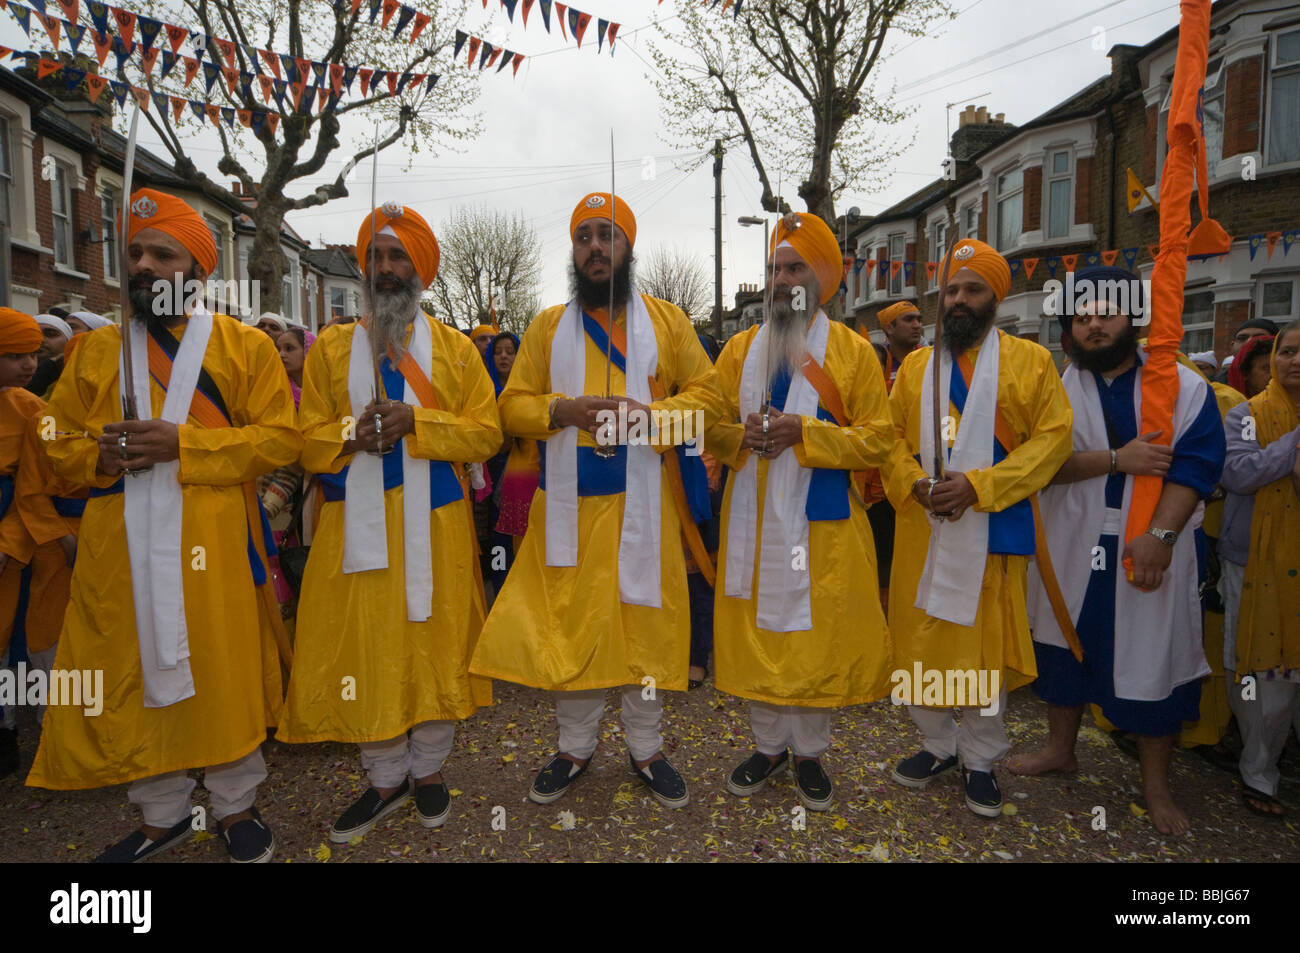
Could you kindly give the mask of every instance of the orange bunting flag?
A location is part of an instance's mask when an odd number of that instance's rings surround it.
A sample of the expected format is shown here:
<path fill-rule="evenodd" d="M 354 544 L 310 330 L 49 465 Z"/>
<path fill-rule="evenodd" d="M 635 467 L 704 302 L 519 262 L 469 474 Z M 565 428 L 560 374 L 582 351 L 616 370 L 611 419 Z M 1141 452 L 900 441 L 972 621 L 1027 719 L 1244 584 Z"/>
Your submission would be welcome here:
<path fill-rule="evenodd" d="M 150 99 L 148 90 L 133 85 L 129 88 L 139 104 L 140 108 L 147 112 L 149 108 Z"/>
<path fill-rule="evenodd" d="M 214 37 L 213 40 L 218 47 L 223 58 L 226 61 L 227 67 L 233 69 L 235 65 L 235 44 L 231 40 Z"/>
<path fill-rule="evenodd" d="M 111 47 L 112 41 L 112 35 L 95 29 L 92 33 L 92 40 L 94 44 L 97 60 L 100 67 L 103 67 Z"/>
<path fill-rule="evenodd" d="M 574 30 L 578 48 L 580 48 L 585 31 L 591 19 L 591 15 L 586 13 L 578 12 L 577 21 Z"/>
<path fill-rule="evenodd" d="M 1113 266 L 1118 255 L 1118 248 L 1101 252 L 1101 259 L 1106 266 Z"/>
<path fill-rule="evenodd" d="M 568 37 L 566 31 L 565 23 L 566 19 L 566 5 L 561 3 L 556 2 L 554 6 L 560 25 L 563 38 L 567 41 Z"/>
<path fill-rule="evenodd" d="M 478 53 L 482 42 L 480 38 L 471 36 L 468 44 L 469 52 L 467 65 L 471 69 Z"/>
<path fill-rule="evenodd" d="M 278 128 L 280 117 L 277 113 L 272 112 L 267 114 L 267 117 L 273 136 Z"/>
<path fill-rule="evenodd" d="M 136 14 L 116 7 L 108 7 L 117 26 L 117 32 L 124 44 L 128 44 L 133 38 L 136 22 Z"/>
<path fill-rule="evenodd" d="M 937 271 L 939 263 L 931 261 L 926 263 L 926 270 L 927 280 L 933 280 Z"/>
<path fill-rule="evenodd" d="M 293 84 L 290 88 L 296 110 L 301 109 L 301 102 L 305 89 L 305 84 L 301 82 Z"/>
<path fill-rule="evenodd" d="M 239 77 L 239 71 L 231 69 L 223 69 L 222 73 L 226 80 L 229 93 L 234 96 L 238 87 Z"/>
<path fill-rule="evenodd" d="M 1268 257 L 1270 260 L 1276 246 L 1282 235 L 1282 231 L 1273 231 L 1266 234 L 1267 252 Z"/>
<path fill-rule="evenodd" d="M 95 74 L 87 74 L 85 79 L 90 95 L 90 101 L 92 104 L 96 102 L 103 91 L 107 87 L 109 82 L 108 78 Z"/>
<path fill-rule="evenodd" d="M 174 121 L 178 123 L 181 119 L 187 102 L 184 98 L 172 95 L 169 98 L 173 111 Z"/>
<path fill-rule="evenodd" d="M 146 50 L 142 48 L 140 52 L 141 61 L 146 77 L 151 75 L 161 51 L 161 47 L 153 46 Z"/>
<path fill-rule="evenodd" d="M 1027 279 L 1031 278 L 1036 267 L 1040 260 L 1039 258 L 1023 258 L 1022 263 Z"/>
<path fill-rule="evenodd" d="M 282 78 L 279 58 L 274 52 L 267 50 L 258 50 L 264 62 L 271 70 L 276 80 Z"/>
<path fill-rule="evenodd" d="M 66 19 L 70 21 L 73 25 L 77 25 L 79 12 L 79 0 L 58 0 L 59 5 Z"/>
<path fill-rule="evenodd" d="M 524 61 L 524 55 L 520 53 L 516 53 L 513 57 L 512 67 L 513 71 L 513 75 L 517 76 L 519 65 Z"/>
<path fill-rule="evenodd" d="M 251 111 L 246 109 L 239 109 L 237 112 L 237 116 L 239 121 L 243 126 L 251 128 Z"/>
<path fill-rule="evenodd" d="M 165 23 L 164 28 L 173 55 L 177 54 L 182 43 L 186 41 L 189 35 L 189 31 L 181 27 Z"/>
<path fill-rule="evenodd" d="M 214 104 L 206 104 L 205 110 L 210 120 L 214 126 L 220 126 L 220 108 Z"/>
<path fill-rule="evenodd" d="M 420 34 L 431 22 L 431 17 L 426 14 L 417 12 L 414 22 L 412 33 L 408 45 L 414 43 Z"/>
<path fill-rule="evenodd" d="M 344 72 L 344 66 L 341 64 L 330 64 L 329 73 L 332 87 L 335 94 L 342 95 L 342 84 Z"/>
<path fill-rule="evenodd" d="M 401 6 L 398 0 L 383 0 L 382 8 L 383 12 L 381 23 L 382 28 L 387 28 L 392 17 Z"/>
<path fill-rule="evenodd" d="M 323 110 L 330 94 L 329 90 L 323 87 L 318 89 L 316 110 L 319 112 Z"/>
<path fill-rule="evenodd" d="M 898 274 L 901 270 L 903 266 L 902 261 L 894 261 L 890 263 L 890 276 L 892 277 Z"/>
<path fill-rule="evenodd" d="M 42 79 L 62 68 L 62 64 L 57 61 L 51 60 L 42 57 L 38 59 L 37 68 L 37 78 Z"/>
<path fill-rule="evenodd" d="M 185 71 L 184 86 L 187 87 L 193 80 L 197 74 L 200 68 L 200 64 L 197 59 L 190 57 L 183 57 Z"/>
<path fill-rule="evenodd" d="M 259 74 L 258 79 L 263 95 L 264 103 L 269 103 L 271 97 L 273 92 L 274 84 L 272 79 L 268 76 L 264 74 Z"/>
<path fill-rule="evenodd" d="M 1079 256 L 1075 253 L 1070 255 L 1062 255 L 1061 259 L 1065 267 L 1067 273 L 1075 271 L 1077 262 Z"/>
<path fill-rule="evenodd" d="M 369 86 L 373 70 L 366 68 L 361 68 L 358 73 L 360 80 L 360 86 L 363 97 L 369 95 Z"/>
<path fill-rule="evenodd" d="M 59 42 L 61 34 L 61 24 L 58 18 L 36 11 L 32 11 L 45 28 L 51 40 L 55 52 L 59 52 Z"/>

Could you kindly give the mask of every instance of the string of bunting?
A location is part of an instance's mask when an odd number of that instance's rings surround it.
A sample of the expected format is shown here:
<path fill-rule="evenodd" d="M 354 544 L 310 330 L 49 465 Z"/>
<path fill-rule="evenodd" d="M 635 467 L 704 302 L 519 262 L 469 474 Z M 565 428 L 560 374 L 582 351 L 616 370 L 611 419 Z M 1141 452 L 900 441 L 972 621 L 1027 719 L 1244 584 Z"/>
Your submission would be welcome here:
<path fill-rule="evenodd" d="M 523 27 L 527 27 L 529 13 L 535 5 L 539 8 L 545 30 L 550 35 L 553 8 L 563 38 L 568 42 L 571 35 L 579 50 L 587 30 L 593 19 L 592 15 L 553 0 L 497 0 L 507 13 L 508 18 L 513 24 L 516 9 L 521 7 Z M 608 41 L 613 56 L 615 38 L 622 24 L 597 17 L 595 18 L 597 30 L 597 53 L 602 51 L 604 43 Z M 483 8 L 487 10 L 489 0 L 483 0 Z"/>
<path fill-rule="evenodd" d="M 742 0 L 734 0 L 734 8 L 733 5 L 733 0 L 702 0 L 703 3 L 708 5 L 712 8 L 717 6 L 719 2 L 723 3 L 721 12 L 725 13 L 729 7 L 733 7 L 733 18 L 738 17 L 740 13 L 742 4 Z M 662 4 L 663 0 L 658 0 L 658 4 Z"/>
<path fill-rule="evenodd" d="M 235 42 L 156 20 L 97 2 L 86 2 L 94 28 L 75 22 L 81 0 L 56 0 L 73 22 L 28 7 L 14 0 L 0 0 L 0 5 L 13 15 L 30 38 L 30 21 L 34 16 L 44 27 L 57 53 L 60 47 L 60 35 L 66 38 L 74 55 L 89 36 L 101 69 L 112 52 L 119 75 L 128 61 L 136 63 L 147 77 L 159 66 L 159 79 L 166 79 L 178 66 L 183 68 L 185 89 L 201 74 L 205 95 L 210 97 L 214 83 L 223 78 L 232 97 L 237 91 L 251 98 L 254 81 L 259 85 L 264 104 L 274 97 L 281 108 L 287 110 L 286 99 L 292 99 L 293 109 L 301 111 L 304 98 L 319 111 L 328 103 L 352 92 L 353 84 L 359 79 L 363 97 L 385 84 L 390 94 L 399 95 L 406 87 L 423 84 L 429 93 L 440 78 L 437 73 L 388 71 L 340 63 L 325 63 L 241 45 L 257 73 L 235 69 Z M 194 57 L 180 53 L 182 45 L 190 42 Z M 165 34 L 169 50 L 158 39 Z M 109 28 L 110 17 L 118 32 Z M 203 58 L 206 50 L 210 54 L 207 62 Z M 140 40 L 134 39 L 138 27 Z"/>
<path fill-rule="evenodd" d="M 1075 271 L 1078 266 L 1114 265 L 1121 256 L 1127 268 L 1132 270 L 1144 249 L 1153 261 L 1159 253 L 1159 244 L 1151 244 L 1144 247 L 1138 246 L 1076 254 L 1056 256 L 1008 259 L 1011 276 L 1015 277 L 1023 270 L 1027 279 L 1031 278 L 1041 262 L 1053 278 L 1062 266 L 1069 272 Z M 941 263 L 934 261 L 883 260 L 845 257 L 845 277 L 851 268 L 855 277 L 865 269 L 868 279 L 874 269 L 887 270 L 887 276 L 892 277 L 902 271 L 906 283 L 912 283 L 916 267 L 923 264 L 927 278 L 933 280 Z M 1300 228 L 1250 234 L 1248 244 L 1251 261 L 1261 246 L 1265 246 L 1269 260 L 1279 242 L 1286 257 L 1292 245 L 1300 241 Z M 1187 255 L 1189 261 L 1204 261 L 1213 257 L 1225 257 L 1218 254 Z"/>

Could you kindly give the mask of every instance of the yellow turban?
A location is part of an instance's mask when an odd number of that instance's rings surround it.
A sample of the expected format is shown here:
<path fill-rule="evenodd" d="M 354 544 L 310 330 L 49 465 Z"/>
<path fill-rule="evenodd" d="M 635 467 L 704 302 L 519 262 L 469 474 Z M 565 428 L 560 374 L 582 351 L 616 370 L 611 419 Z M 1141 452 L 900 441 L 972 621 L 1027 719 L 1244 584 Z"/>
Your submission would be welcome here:
<path fill-rule="evenodd" d="M 494 337 L 498 333 L 491 325 L 479 325 L 472 330 L 469 335 L 472 341 L 484 336 L 490 337 Z"/>
<path fill-rule="evenodd" d="M 985 281 L 993 291 L 997 301 L 1001 301 L 1009 291 L 1011 278 L 1009 265 L 1004 257 L 991 246 L 979 240 L 967 238 L 959 241 L 954 245 L 950 272 L 950 276 L 964 268 L 972 271 Z"/>
<path fill-rule="evenodd" d="M 211 231 L 202 216 L 180 198 L 145 187 L 134 193 L 129 207 L 128 242 L 140 231 L 149 227 L 164 232 L 177 240 L 204 270 L 205 275 L 211 275 L 217 263 L 218 253 Z"/>
<path fill-rule="evenodd" d="M 594 218 L 608 221 L 610 217 L 609 194 L 596 192 L 587 195 L 579 202 L 571 216 L 570 227 L 571 240 L 577 229 L 583 222 Z M 636 234 L 636 220 L 630 209 L 620 197 L 614 196 L 614 224 L 625 233 L 629 247 L 634 247 Z"/>
<path fill-rule="evenodd" d="M 43 343 L 43 334 L 40 327 L 32 316 L 10 308 L 0 308 L 0 354 L 29 354 L 38 350 Z"/>
<path fill-rule="evenodd" d="M 796 252 L 812 269 L 818 278 L 821 288 L 821 299 L 819 303 L 823 305 L 837 293 L 843 277 L 844 262 L 842 253 L 831 229 L 820 217 L 810 213 L 790 213 L 780 220 L 771 239 L 769 253 L 773 254 L 781 242 L 788 242 Z"/>
<path fill-rule="evenodd" d="M 395 234 L 410 258 L 425 288 L 431 285 L 437 275 L 440 259 L 440 248 L 432 229 L 422 217 L 412 209 L 393 202 L 386 202 L 364 219 L 359 230 L 356 245 L 356 253 L 362 272 L 366 273 L 372 229 L 371 220 L 374 219 L 373 231 L 377 235 L 387 227 Z"/>
<path fill-rule="evenodd" d="M 878 322 L 882 328 L 892 325 L 896 320 L 905 314 L 920 311 L 914 303 L 903 301 L 889 306 L 881 311 L 877 316 Z"/>

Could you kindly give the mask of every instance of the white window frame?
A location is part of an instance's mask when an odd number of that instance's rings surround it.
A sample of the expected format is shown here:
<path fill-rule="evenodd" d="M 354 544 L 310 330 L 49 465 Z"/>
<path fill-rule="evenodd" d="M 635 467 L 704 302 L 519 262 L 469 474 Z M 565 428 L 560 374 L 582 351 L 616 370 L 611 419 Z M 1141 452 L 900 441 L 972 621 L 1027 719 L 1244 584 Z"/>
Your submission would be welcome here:
<path fill-rule="evenodd" d="M 102 183 L 98 191 L 100 213 L 99 218 L 102 262 L 105 284 L 120 285 L 120 280 L 117 273 L 120 268 L 120 257 L 117 238 L 117 217 L 121 209 L 121 193 L 120 186 L 115 188 Z M 105 216 L 105 202 L 109 207 L 109 214 Z"/>
<path fill-rule="evenodd" d="M 329 285 L 327 289 L 328 293 L 328 312 L 331 320 L 347 316 L 348 299 L 347 290 L 339 285 Z M 338 299 L 337 307 L 335 301 L 336 294 Z"/>
<path fill-rule="evenodd" d="M 52 249 L 45 247 L 37 228 L 35 215 L 37 174 L 34 159 L 35 134 L 31 129 L 29 104 L 6 91 L 0 91 L 0 114 L 10 123 L 12 175 L 14 187 L 10 194 L 11 200 L 9 230 L 10 241 L 18 247 L 39 253 L 52 254 Z"/>
<path fill-rule="evenodd" d="M 1165 91 L 1161 99 L 1158 116 L 1156 148 L 1156 183 L 1157 189 L 1162 177 L 1166 156 L 1167 123 L 1172 97 L 1172 73 L 1164 84 Z M 1205 88 L 1209 88 L 1223 83 L 1223 89 L 1218 98 L 1222 98 L 1225 104 L 1225 108 L 1222 112 L 1226 113 L 1226 82 L 1227 58 L 1222 47 L 1209 52 L 1208 59 L 1210 63 L 1217 59 L 1218 65 L 1214 75 L 1214 83 L 1210 82 L 1209 62 L 1205 79 Z M 1207 165 L 1212 183 L 1217 177 L 1216 169 L 1224 158 L 1222 138 L 1220 144 L 1220 154 L 1216 157 L 1207 154 Z M 1226 114 L 1223 126 L 1226 130 Z"/>
<path fill-rule="evenodd" d="M 0 152 L 3 156 L 3 167 L 0 167 L 0 188 L 3 192 L 5 210 L 4 223 L 12 233 L 15 222 L 15 199 L 14 182 L 15 152 L 13 146 L 13 120 L 7 115 L 0 113 L 0 122 L 4 128 L 3 140 L 0 144 Z"/>
<path fill-rule="evenodd" d="M 1280 29 L 1270 36 L 1266 83 L 1266 104 L 1261 121 L 1266 133 L 1263 138 L 1262 165 L 1270 169 L 1287 169 L 1300 167 L 1300 155 L 1294 159 L 1275 163 L 1271 162 L 1272 144 L 1272 109 L 1275 102 L 1274 83 L 1279 73 L 1287 75 L 1300 74 L 1300 60 L 1284 64 L 1278 64 L 1279 43 L 1277 41 L 1280 36 L 1300 32 L 1300 26 L 1293 26 Z"/>
<path fill-rule="evenodd" d="M 893 273 L 892 265 L 894 261 L 904 262 L 906 253 L 907 236 L 905 232 L 896 232 L 888 235 L 886 239 L 887 258 L 886 284 L 885 294 L 893 299 L 902 296 L 905 283 L 904 268 L 900 265 L 897 274 Z M 895 259 L 895 240 L 900 247 Z"/>
<path fill-rule="evenodd" d="M 306 294 L 308 305 L 308 311 L 306 325 L 314 333 L 317 329 L 317 280 L 315 274 L 309 272 L 305 280 Z"/>
<path fill-rule="evenodd" d="M 1210 331 L 1209 349 L 1213 349 L 1213 336 L 1215 325 L 1215 316 L 1216 312 L 1213 285 L 1201 285 L 1199 286 L 1186 288 L 1184 294 L 1184 309 L 1187 298 L 1196 295 L 1209 295 L 1211 303 L 1209 320 L 1189 325 L 1185 324 L 1183 329 L 1184 333 L 1178 348 L 1185 353 L 1194 353 L 1193 349 L 1184 343 L 1187 339 L 1188 335 L 1195 332 Z M 1204 350 L 1204 347 L 1197 350 Z"/>
<path fill-rule="evenodd" d="M 53 173 L 49 180 L 51 195 L 51 208 L 52 226 L 51 241 L 56 269 L 60 266 L 65 269 L 76 270 L 77 233 L 76 210 L 74 193 L 75 172 L 66 162 L 54 157 Z M 60 228 L 63 224 L 63 241 L 60 240 Z M 63 211 L 59 212 L 59 204 L 63 205 Z"/>
<path fill-rule="evenodd" d="M 226 281 L 227 243 L 227 232 L 225 223 L 211 215 L 204 213 L 203 218 L 213 238 L 217 253 L 217 260 L 213 273 L 207 276 L 211 280 Z"/>
<path fill-rule="evenodd" d="M 973 238 L 978 239 L 980 207 L 980 202 L 978 198 L 961 206 L 958 224 L 958 230 L 960 238 Z"/>
<path fill-rule="evenodd" d="M 1000 252 L 1007 252 L 1019 246 L 1024 232 L 1024 168 L 1018 163 L 994 172 L 991 179 L 992 191 L 990 206 L 993 212 L 994 239 L 993 246 Z M 1020 229 L 1011 241 L 1004 247 L 1000 247 L 1002 219 L 1002 204 L 1016 199 L 1020 201 Z M 1012 189 L 1005 195 L 999 192 L 999 178 L 1017 173 L 1021 176 L 1019 188 Z"/>
<path fill-rule="evenodd" d="M 1300 317 L 1300 273 L 1277 273 L 1258 276 L 1257 283 L 1256 308 L 1253 314 L 1271 320 L 1280 326 Z M 1289 315 L 1264 315 L 1264 286 L 1270 284 L 1280 284 L 1287 283 L 1291 285 L 1291 301 Z"/>
<path fill-rule="evenodd" d="M 1071 230 L 1074 224 L 1074 204 L 1076 185 L 1076 171 L 1075 150 L 1069 146 L 1048 147 L 1044 154 L 1042 185 L 1043 189 L 1040 222 L 1044 240 L 1065 242 L 1069 240 Z M 1064 228 L 1059 234 L 1053 232 L 1051 194 L 1053 182 L 1066 182 L 1068 197 L 1066 205 L 1066 220 L 1063 224 Z M 1053 167 L 1055 157 L 1064 153 L 1067 158 L 1067 167 L 1065 172 L 1056 172 Z"/>

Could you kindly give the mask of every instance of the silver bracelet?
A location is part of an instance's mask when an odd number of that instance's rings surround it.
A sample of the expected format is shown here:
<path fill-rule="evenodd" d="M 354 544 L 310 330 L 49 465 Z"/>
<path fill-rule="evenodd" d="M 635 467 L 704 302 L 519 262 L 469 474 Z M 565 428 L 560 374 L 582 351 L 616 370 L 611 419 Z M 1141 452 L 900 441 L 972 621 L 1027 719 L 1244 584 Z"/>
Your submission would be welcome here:
<path fill-rule="evenodd" d="M 1112 448 L 1110 451 L 1110 475 L 1116 475 L 1117 473 L 1118 455 L 1117 450 Z"/>
<path fill-rule="evenodd" d="M 550 429 L 560 429 L 555 420 L 554 413 L 556 407 L 561 399 L 560 397 L 555 397 L 549 405 L 548 414 L 548 421 Z"/>

